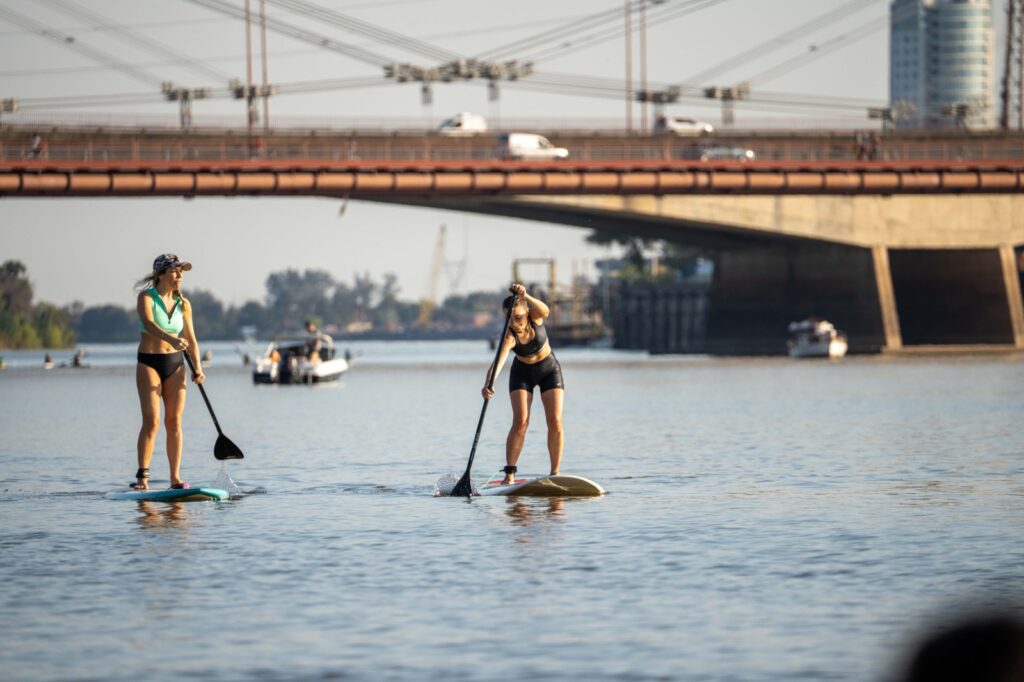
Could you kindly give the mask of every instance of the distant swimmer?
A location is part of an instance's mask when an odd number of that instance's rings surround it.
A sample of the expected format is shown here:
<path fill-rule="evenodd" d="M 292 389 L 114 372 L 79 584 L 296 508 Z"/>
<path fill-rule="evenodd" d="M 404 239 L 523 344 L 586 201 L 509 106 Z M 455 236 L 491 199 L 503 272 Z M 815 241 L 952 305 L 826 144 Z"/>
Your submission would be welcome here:
<path fill-rule="evenodd" d="M 547 443 L 550 459 L 550 474 L 559 474 L 564 444 L 562 416 L 564 395 L 564 386 L 560 364 L 551 349 L 544 320 L 550 315 L 550 309 L 544 302 L 527 294 L 524 285 L 517 283 L 509 287 L 512 294 L 504 300 L 502 308 L 506 315 L 513 305 L 508 331 L 494 364 L 488 370 L 482 395 L 488 400 L 495 394 L 489 387 L 492 377 L 499 374 L 510 351 L 514 354 L 510 372 L 509 388 L 513 414 L 513 422 L 506 441 L 505 483 L 513 483 L 517 471 L 517 464 L 524 442 L 529 420 L 534 388 L 539 387 L 548 429 Z"/>
<path fill-rule="evenodd" d="M 213 356 L 212 350 L 207 349 L 202 356 L 202 366 L 208 366 L 212 362 Z"/>
<path fill-rule="evenodd" d="M 200 360 L 200 353 L 193 326 L 191 305 L 180 291 L 183 273 L 192 269 L 192 264 L 180 261 L 175 254 L 162 254 L 155 259 L 151 273 L 138 282 L 137 312 L 139 318 L 140 340 L 137 359 L 136 380 L 142 413 L 142 423 L 137 444 L 138 468 L 133 489 L 148 490 L 149 466 L 159 425 L 161 399 L 164 406 L 171 488 L 189 488 L 180 478 L 182 447 L 181 421 L 186 399 L 186 371 L 183 353 L 188 352 L 196 370 L 192 375 L 193 382 L 200 385 L 205 379 Z"/>
<path fill-rule="evenodd" d="M 50 354 L 46 352 L 44 359 L 43 365 L 44 369 L 52 369 L 54 366 L 54 362 Z"/>

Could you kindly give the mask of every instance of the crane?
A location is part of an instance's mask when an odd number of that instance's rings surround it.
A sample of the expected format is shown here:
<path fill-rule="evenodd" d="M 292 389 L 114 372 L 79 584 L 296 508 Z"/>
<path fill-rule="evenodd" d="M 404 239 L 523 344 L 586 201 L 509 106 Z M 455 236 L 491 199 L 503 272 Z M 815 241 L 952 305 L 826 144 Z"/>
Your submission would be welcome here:
<path fill-rule="evenodd" d="M 445 263 L 445 249 L 446 227 L 443 223 L 439 229 L 437 240 L 435 245 L 434 256 L 428 281 L 427 295 L 420 302 L 419 314 L 416 325 L 422 327 L 430 324 L 432 314 L 438 303 L 437 299 L 440 279 Z"/>

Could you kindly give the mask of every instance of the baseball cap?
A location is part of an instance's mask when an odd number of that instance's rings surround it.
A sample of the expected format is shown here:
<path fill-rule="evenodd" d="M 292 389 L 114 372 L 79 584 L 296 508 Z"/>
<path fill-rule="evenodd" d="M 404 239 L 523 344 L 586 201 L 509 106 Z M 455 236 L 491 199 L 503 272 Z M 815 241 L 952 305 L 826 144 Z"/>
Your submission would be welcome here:
<path fill-rule="evenodd" d="M 174 268 L 179 268 L 184 271 L 188 271 L 192 269 L 192 264 L 187 262 L 181 262 L 176 254 L 166 253 L 159 256 L 154 260 L 153 267 L 154 272 L 160 272 Z"/>

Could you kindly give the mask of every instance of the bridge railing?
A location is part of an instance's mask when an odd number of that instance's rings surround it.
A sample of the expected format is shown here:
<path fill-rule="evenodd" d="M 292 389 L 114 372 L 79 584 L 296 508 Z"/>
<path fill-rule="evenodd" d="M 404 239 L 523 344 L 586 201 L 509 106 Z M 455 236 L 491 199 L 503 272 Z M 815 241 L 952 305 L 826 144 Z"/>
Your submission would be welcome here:
<path fill-rule="evenodd" d="M 239 161 L 256 159 L 344 161 L 483 161 L 501 158 L 494 139 L 450 140 L 429 136 L 418 139 L 381 137 L 363 138 L 248 139 L 238 136 L 218 139 L 184 137 L 177 139 L 139 137 L 109 141 L 98 139 L 52 139 L 34 147 L 29 140 L 2 136 L 0 140 L 0 160 L 17 161 L 38 158 L 70 162 Z M 1024 160 L 1024 138 L 935 141 L 883 139 L 869 157 L 848 140 L 710 139 L 698 141 L 649 136 L 636 138 L 576 138 L 551 141 L 570 150 L 570 159 L 580 161 L 645 161 L 694 160 L 701 148 L 720 146 L 754 150 L 758 161 L 849 161 L 863 158 L 888 161 L 931 161 Z"/>

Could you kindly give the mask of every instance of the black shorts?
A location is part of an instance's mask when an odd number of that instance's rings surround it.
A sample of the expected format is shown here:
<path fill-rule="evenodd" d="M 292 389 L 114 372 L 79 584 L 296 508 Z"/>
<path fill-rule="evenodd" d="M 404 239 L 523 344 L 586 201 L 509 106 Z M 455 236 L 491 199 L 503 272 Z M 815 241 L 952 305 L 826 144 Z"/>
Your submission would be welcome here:
<path fill-rule="evenodd" d="M 565 389 L 560 365 L 553 353 L 541 361 L 532 365 L 521 362 L 516 357 L 512 363 L 510 372 L 509 387 L 510 392 L 517 390 L 525 390 L 532 393 L 535 386 L 539 386 L 541 393 L 557 388 Z"/>

